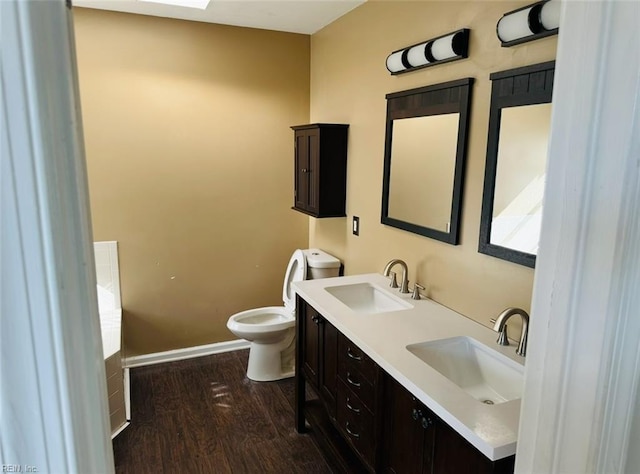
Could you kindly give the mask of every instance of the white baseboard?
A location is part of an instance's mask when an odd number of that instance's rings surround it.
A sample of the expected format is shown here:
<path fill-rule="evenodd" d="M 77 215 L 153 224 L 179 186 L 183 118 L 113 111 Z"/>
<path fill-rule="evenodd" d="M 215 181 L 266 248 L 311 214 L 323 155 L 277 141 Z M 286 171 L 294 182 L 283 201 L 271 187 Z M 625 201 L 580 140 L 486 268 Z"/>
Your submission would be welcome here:
<path fill-rule="evenodd" d="M 245 340 L 236 340 L 191 347 L 130 357 L 123 358 L 123 367 L 128 368 L 139 367 L 205 356 L 232 351 L 246 349 L 250 348 L 250 342 Z"/>

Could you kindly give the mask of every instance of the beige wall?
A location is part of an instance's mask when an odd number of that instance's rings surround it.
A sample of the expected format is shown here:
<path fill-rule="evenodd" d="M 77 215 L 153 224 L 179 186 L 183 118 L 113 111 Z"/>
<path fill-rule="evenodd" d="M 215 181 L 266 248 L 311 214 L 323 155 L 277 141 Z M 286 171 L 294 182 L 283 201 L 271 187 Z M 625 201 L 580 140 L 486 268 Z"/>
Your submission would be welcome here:
<path fill-rule="evenodd" d="M 128 356 L 234 339 L 226 327 L 227 318 L 235 312 L 260 306 L 282 304 L 281 290 L 285 267 L 294 248 L 305 248 L 308 242 L 307 217 L 291 210 L 293 173 L 293 132 L 287 127 L 309 121 L 309 36 L 74 8 L 80 87 L 88 167 L 94 239 L 119 241 L 125 351 Z"/>
<path fill-rule="evenodd" d="M 427 286 L 428 295 L 435 300 L 486 325 L 504 308 L 513 305 L 529 310 L 534 270 L 477 253 L 490 98 L 489 73 L 554 59 L 557 39 L 553 37 L 510 48 L 502 48 L 495 34 L 496 23 L 503 13 L 531 2 L 478 1 L 466 2 L 408 2 L 371 0 L 311 37 L 311 121 L 349 123 L 347 219 L 310 220 L 310 243 L 334 254 L 344 261 L 346 273 L 381 272 L 386 262 L 392 258 L 403 258 L 409 265 L 411 278 Z M 474 77 L 468 153 L 462 217 L 461 245 L 453 246 L 379 224 L 380 217 L 385 125 L 385 94 L 465 77 Z M 470 27 L 470 58 L 392 77 L 385 68 L 385 58 L 393 51 L 462 28 Z M 360 237 L 351 235 L 350 222 L 353 215 L 360 216 Z"/>

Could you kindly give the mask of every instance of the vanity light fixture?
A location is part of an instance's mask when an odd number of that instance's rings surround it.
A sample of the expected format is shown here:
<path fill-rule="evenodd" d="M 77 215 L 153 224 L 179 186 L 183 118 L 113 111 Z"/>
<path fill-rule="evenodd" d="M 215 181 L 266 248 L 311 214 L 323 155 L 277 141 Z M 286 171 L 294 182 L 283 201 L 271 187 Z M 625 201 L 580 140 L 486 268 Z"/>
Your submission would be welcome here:
<path fill-rule="evenodd" d="M 561 5 L 559 0 L 544 0 L 504 14 L 497 24 L 496 33 L 501 42 L 502 47 L 508 47 L 548 36 L 557 34 L 560 20 L 560 9 Z"/>
<path fill-rule="evenodd" d="M 387 58 L 386 63 L 386 67 L 392 75 L 400 74 L 420 69 L 427 67 L 468 57 L 469 29 L 464 28 L 433 39 L 392 52 Z"/>

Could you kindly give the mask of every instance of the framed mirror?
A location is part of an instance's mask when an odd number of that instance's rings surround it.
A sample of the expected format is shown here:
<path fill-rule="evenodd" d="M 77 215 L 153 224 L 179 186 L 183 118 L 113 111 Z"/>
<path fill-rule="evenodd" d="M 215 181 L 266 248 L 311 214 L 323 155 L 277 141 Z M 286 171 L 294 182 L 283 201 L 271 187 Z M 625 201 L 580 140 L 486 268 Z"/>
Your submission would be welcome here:
<path fill-rule="evenodd" d="M 459 232 L 471 91 L 472 77 L 390 94 L 386 96 L 387 108 L 381 223 L 456 245 L 459 239 Z"/>
<path fill-rule="evenodd" d="M 540 233 L 551 114 L 551 104 L 555 61 L 491 74 L 492 86 L 488 139 L 479 243 L 479 252 L 533 268 L 535 263 Z"/>

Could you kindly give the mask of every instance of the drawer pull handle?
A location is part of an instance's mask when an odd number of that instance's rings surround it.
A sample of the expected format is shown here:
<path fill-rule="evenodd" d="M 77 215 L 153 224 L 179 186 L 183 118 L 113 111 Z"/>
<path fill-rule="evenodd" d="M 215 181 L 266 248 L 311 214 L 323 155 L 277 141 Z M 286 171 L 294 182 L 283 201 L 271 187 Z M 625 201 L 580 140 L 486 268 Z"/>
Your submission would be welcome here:
<path fill-rule="evenodd" d="M 346 404 L 347 408 L 353 412 L 357 414 L 359 414 L 361 410 L 358 408 L 352 406 L 350 402 L 350 398 L 348 397 L 347 396 Z"/>
<path fill-rule="evenodd" d="M 358 361 L 362 361 L 362 357 L 357 355 L 352 352 L 350 347 L 348 347 L 347 350 L 347 356 L 352 359 Z"/>
<path fill-rule="evenodd" d="M 349 423 L 347 420 L 345 427 L 346 430 L 348 434 L 355 438 L 360 438 L 360 434 L 352 431 L 351 430 L 349 427 Z"/>
<path fill-rule="evenodd" d="M 422 417 L 421 422 L 422 428 L 424 429 L 428 429 L 433 423 L 433 421 L 428 417 Z"/>
<path fill-rule="evenodd" d="M 361 384 L 360 382 L 357 382 L 351 379 L 351 375 L 348 371 L 346 377 L 347 382 L 355 387 L 359 387 L 358 388 L 362 385 Z"/>
<path fill-rule="evenodd" d="M 422 411 L 416 408 L 413 408 L 412 413 L 412 418 L 417 421 L 419 419 L 423 416 Z"/>

